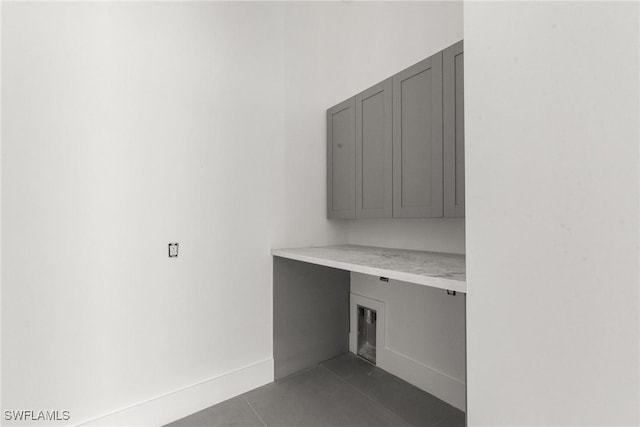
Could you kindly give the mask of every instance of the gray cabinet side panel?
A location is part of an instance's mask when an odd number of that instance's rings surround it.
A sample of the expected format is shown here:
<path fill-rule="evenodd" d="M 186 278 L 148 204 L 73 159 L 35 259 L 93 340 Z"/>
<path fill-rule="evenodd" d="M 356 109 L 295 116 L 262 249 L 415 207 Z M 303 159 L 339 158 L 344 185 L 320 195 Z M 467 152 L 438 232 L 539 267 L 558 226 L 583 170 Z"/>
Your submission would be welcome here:
<path fill-rule="evenodd" d="M 444 217 L 465 217 L 465 184 L 464 151 L 464 79 L 463 42 L 461 41 L 444 50 L 443 56 L 443 98 L 444 114 L 443 118 L 444 128 Z"/>
<path fill-rule="evenodd" d="M 443 217 L 443 166 L 442 139 L 443 135 L 442 122 L 442 53 L 440 52 L 393 76 L 393 217 Z"/>
<path fill-rule="evenodd" d="M 392 98 L 392 79 L 390 78 L 362 92 L 355 97 L 356 119 L 356 218 L 390 218 L 392 214 Z"/>
<path fill-rule="evenodd" d="M 350 272 L 278 257 L 273 257 L 273 347 L 275 380 L 284 377 L 339 355 L 348 351 L 349 335 L 349 310 Z"/>
<path fill-rule="evenodd" d="M 354 97 L 327 110 L 327 217 L 332 218 L 355 218 L 355 213 L 355 114 Z"/>

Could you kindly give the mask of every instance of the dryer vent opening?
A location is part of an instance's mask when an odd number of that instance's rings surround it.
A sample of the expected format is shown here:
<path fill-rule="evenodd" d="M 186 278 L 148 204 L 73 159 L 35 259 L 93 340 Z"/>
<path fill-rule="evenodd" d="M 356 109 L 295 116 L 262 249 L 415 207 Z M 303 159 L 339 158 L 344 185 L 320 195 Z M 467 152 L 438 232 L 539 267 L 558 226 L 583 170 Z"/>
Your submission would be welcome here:
<path fill-rule="evenodd" d="M 375 310 L 363 306 L 357 305 L 357 355 L 376 365 L 376 336 L 377 314 Z"/>

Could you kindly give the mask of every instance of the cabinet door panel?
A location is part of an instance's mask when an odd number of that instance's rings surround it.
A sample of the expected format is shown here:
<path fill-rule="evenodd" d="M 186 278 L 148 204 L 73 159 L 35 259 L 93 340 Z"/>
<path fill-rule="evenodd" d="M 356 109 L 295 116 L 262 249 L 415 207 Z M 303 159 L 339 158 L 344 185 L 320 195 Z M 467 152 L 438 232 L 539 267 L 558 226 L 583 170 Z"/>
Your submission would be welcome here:
<path fill-rule="evenodd" d="M 356 96 L 356 218 L 391 218 L 392 212 L 392 80 L 388 79 L 368 89 Z"/>
<path fill-rule="evenodd" d="M 464 135 L 464 85 L 463 72 L 464 68 L 463 57 L 463 42 L 461 41 L 446 49 L 443 54 L 443 86 L 444 126 L 444 217 L 465 217 Z"/>
<path fill-rule="evenodd" d="M 327 218 L 355 218 L 354 192 L 355 186 L 355 157 L 355 111 L 355 102 L 352 98 L 331 108 L 327 112 Z"/>
<path fill-rule="evenodd" d="M 443 217 L 442 184 L 443 162 L 442 140 L 442 53 L 439 53 L 405 70 L 393 77 L 393 217 Z"/>

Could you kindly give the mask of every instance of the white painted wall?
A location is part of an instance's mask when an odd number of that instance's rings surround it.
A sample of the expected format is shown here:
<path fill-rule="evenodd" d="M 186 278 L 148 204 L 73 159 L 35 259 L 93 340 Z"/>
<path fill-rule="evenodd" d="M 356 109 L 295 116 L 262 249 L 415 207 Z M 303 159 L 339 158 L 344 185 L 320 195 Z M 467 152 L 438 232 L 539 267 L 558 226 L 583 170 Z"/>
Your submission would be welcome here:
<path fill-rule="evenodd" d="M 353 244 L 440 252 L 461 254 L 465 254 L 465 218 L 457 218 L 401 219 L 396 218 L 392 219 L 377 219 L 355 220 L 350 221 L 348 228 L 349 236 L 349 242 Z"/>
<path fill-rule="evenodd" d="M 287 235 L 287 240 L 298 246 L 325 243 L 329 240 L 346 243 L 464 253 L 464 220 L 456 219 L 330 220 L 326 220 L 326 164 L 317 160 L 326 158 L 326 109 L 382 80 L 462 39 L 462 2 L 293 2 L 286 5 L 285 50 L 286 54 L 285 75 L 286 110 L 285 119 L 288 223 L 301 226 L 288 228 L 295 236 Z M 300 187 L 300 180 L 310 185 Z"/>
<path fill-rule="evenodd" d="M 464 4 L 465 70 L 468 309 L 468 418 L 470 426 L 525 425 L 639 425 L 639 263 L 638 258 L 639 240 L 639 3 L 600 2 L 472 2 Z"/>
<path fill-rule="evenodd" d="M 465 294 L 449 295 L 443 290 L 396 280 L 380 281 L 378 277 L 351 272 L 351 295 L 361 295 L 384 304 L 384 316 L 378 316 L 377 335 L 384 334 L 376 342 L 376 364 L 382 368 L 427 391 L 461 410 L 465 410 L 466 389 L 465 330 Z M 352 302 L 351 341 L 350 350 L 357 353 L 357 328 L 355 304 Z M 377 309 L 365 300 L 363 305 L 373 309 Z"/>
<path fill-rule="evenodd" d="M 2 24 L 2 297 L 2 385 L 4 409 L 55 409 L 72 411 L 72 425 L 271 358 L 271 244 L 283 201 L 283 44 L 282 5 L 277 3 L 3 3 Z M 180 242 L 179 258 L 167 258 L 167 242 Z"/>

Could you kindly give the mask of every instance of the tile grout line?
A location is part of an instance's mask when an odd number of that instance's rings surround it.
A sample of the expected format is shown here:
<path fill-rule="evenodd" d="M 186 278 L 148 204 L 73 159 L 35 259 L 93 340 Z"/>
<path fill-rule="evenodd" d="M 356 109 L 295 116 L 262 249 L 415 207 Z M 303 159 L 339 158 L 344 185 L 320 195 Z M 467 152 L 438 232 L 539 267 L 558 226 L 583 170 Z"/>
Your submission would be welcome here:
<path fill-rule="evenodd" d="M 257 411 L 244 395 L 240 397 L 244 398 L 243 399 L 248 405 L 254 413 L 259 419 L 261 423 L 262 423 L 264 427 L 268 427 L 266 423 L 263 419 L 258 413 Z"/>
<path fill-rule="evenodd" d="M 338 375 L 338 374 L 334 372 L 323 364 L 318 365 L 321 366 L 335 376 L 340 380 L 348 385 L 359 393 L 363 395 L 367 399 L 375 405 L 375 406 L 384 410 L 405 422 L 407 426 L 412 426 L 409 422 L 401 416 L 385 406 L 375 400 L 363 391 L 358 388 L 354 385 Z"/>

